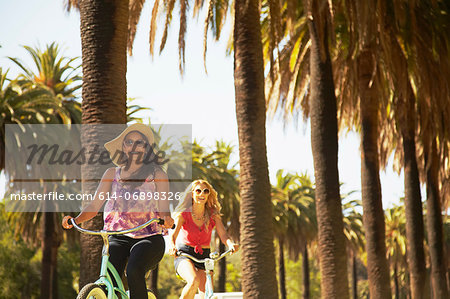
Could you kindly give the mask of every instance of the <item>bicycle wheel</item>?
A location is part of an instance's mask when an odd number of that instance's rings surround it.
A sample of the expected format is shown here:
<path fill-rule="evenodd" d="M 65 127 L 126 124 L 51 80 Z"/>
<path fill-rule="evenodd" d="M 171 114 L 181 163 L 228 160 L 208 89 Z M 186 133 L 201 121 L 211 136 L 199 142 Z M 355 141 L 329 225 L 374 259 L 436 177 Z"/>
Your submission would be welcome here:
<path fill-rule="evenodd" d="M 147 290 L 148 298 L 149 299 L 157 299 L 155 295 L 149 290 Z"/>
<path fill-rule="evenodd" d="M 77 297 L 77 299 L 107 299 L 107 297 L 103 289 L 98 285 L 94 283 L 90 283 L 86 285 L 85 285 L 79 293 Z"/>

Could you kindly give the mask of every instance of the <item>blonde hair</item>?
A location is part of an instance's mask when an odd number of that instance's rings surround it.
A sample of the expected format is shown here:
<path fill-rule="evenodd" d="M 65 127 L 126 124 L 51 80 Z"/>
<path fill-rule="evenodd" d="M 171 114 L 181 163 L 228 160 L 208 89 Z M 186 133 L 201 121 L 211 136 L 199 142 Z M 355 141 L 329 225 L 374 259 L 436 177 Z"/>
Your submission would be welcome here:
<path fill-rule="evenodd" d="M 211 216 L 220 215 L 221 206 L 218 200 L 217 192 L 208 181 L 200 179 L 192 182 L 184 191 L 180 201 L 173 213 L 175 219 L 184 212 L 188 211 L 188 210 L 192 211 L 192 207 L 193 203 L 192 193 L 197 185 L 205 184 L 210 191 L 206 204 L 205 209 L 205 216 L 206 214 L 205 225 L 208 230 L 208 228 Z"/>

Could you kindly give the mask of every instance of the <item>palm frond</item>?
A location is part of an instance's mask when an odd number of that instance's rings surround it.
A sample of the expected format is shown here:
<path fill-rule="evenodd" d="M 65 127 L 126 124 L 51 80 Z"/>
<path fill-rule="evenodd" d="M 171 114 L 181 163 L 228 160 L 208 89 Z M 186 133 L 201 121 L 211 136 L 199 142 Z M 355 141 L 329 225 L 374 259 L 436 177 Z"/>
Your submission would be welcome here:
<path fill-rule="evenodd" d="M 175 0 L 169 0 L 168 2 L 164 2 L 166 6 L 165 8 L 166 12 L 166 16 L 164 29 L 162 39 L 161 37 L 160 52 L 161 53 L 165 46 L 167 39 L 168 33 L 168 29 L 172 19 L 172 15 L 175 4 Z"/>
<path fill-rule="evenodd" d="M 137 30 L 137 25 L 139 21 L 145 1 L 146 0 L 130 0 L 129 5 L 129 12 L 128 33 L 128 41 L 127 43 L 128 53 L 131 57 L 132 55 L 132 51 L 135 38 Z"/>

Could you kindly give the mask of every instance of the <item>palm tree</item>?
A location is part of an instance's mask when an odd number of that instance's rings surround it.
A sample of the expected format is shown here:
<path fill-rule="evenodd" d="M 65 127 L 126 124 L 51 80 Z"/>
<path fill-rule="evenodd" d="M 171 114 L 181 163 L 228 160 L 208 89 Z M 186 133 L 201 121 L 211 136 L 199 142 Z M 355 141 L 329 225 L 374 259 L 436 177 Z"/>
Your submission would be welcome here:
<path fill-rule="evenodd" d="M 39 85 L 50 90 L 54 95 L 62 98 L 63 99 L 70 99 L 75 97 L 74 93 L 81 88 L 79 72 L 81 67 L 81 64 L 72 65 L 80 58 L 69 58 L 61 55 L 60 48 L 54 41 L 43 50 L 38 47 L 34 48 L 27 46 L 23 46 L 30 56 L 32 57 L 36 71 L 29 67 L 25 66 L 21 59 L 8 57 L 24 72 L 18 77 L 34 85 Z"/>
<path fill-rule="evenodd" d="M 5 124 L 14 124 L 21 125 L 23 129 L 25 124 L 52 123 L 70 122 L 70 118 L 76 118 L 75 111 L 82 111 L 76 102 L 71 103 L 72 111 L 66 110 L 60 99 L 47 89 L 40 85 L 34 85 L 23 79 L 12 80 L 5 88 L 6 76 L 0 69 L 1 85 L 1 103 L 0 108 L 2 116 L 1 132 L 2 153 L 4 153 L 5 131 Z M 50 212 L 40 213 L 38 209 L 31 213 L 21 213 L 15 212 L 10 214 L 9 221 L 14 223 L 16 234 L 26 235 L 31 242 L 41 241 L 42 248 L 41 287 L 41 298 L 57 298 L 57 263 L 56 258 L 61 239 L 60 230 L 56 230 L 56 214 Z M 41 177 L 38 171 L 32 167 L 14 167 L 4 169 L 10 181 L 17 177 L 22 178 L 27 176 L 35 179 Z M 12 189 L 24 191 L 31 187 L 26 184 L 15 183 Z M 44 193 L 51 190 L 49 182 L 42 182 L 39 190 L 44 190 Z M 42 236 L 39 236 L 37 228 L 42 224 Z M 20 149 L 21 145 L 17 143 L 14 147 Z M 18 151 L 19 155 L 26 151 Z"/>
<path fill-rule="evenodd" d="M 317 237 L 317 223 L 315 214 L 314 190 L 310 180 L 306 175 L 284 174 L 284 170 L 279 170 L 276 176 L 277 180 L 276 185 L 272 187 L 272 202 L 274 210 L 274 228 L 275 236 L 278 240 L 279 248 L 279 281 L 281 298 L 286 298 L 284 255 L 285 248 L 287 248 L 291 257 L 295 260 L 298 258 L 299 254 L 303 254 L 303 283 L 304 285 L 303 298 L 309 298 L 309 278 L 308 255 L 307 250 L 309 243 Z"/>
<path fill-rule="evenodd" d="M 241 229 L 242 289 L 245 297 L 258 298 L 277 298 L 277 293 L 274 256 L 272 223 L 266 220 L 271 219 L 270 187 L 266 151 L 265 128 L 265 111 L 264 76 L 259 17 L 259 1 L 255 0 L 248 1 L 236 0 L 234 7 L 234 66 L 236 113 L 238 128 L 240 165 Z"/>
<path fill-rule="evenodd" d="M 374 13 L 376 6 L 371 2 L 363 5 L 355 1 L 355 8 L 357 32 L 362 37 L 358 40 L 358 44 L 355 68 L 357 73 L 357 90 L 359 97 L 359 109 L 361 133 L 361 178 L 363 213 L 363 217 L 366 239 L 367 264 L 368 270 L 370 294 L 376 298 L 389 298 L 391 294 L 389 283 L 389 270 L 386 257 L 384 216 L 381 197 L 381 187 L 379 175 L 380 163 L 378 143 L 379 131 L 379 115 L 382 103 L 379 99 L 384 99 L 381 92 L 381 74 L 377 67 L 378 51 L 376 43 L 376 22 Z"/>
<path fill-rule="evenodd" d="M 126 54 L 128 34 L 129 1 L 117 0 L 113 1 L 99 0 L 83 0 L 78 3 L 74 1 L 68 1 L 68 9 L 79 6 L 80 14 L 80 29 L 82 48 L 83 85 L 82 92 L 82 123 L 91 125 L 85 126 L 82 135 L 82 146 L 88 150 L 92 150 L 95 144 L 102 144 L 116 136 L 119 130 L 114 131 L 94 124 L 125 124 L 127 119 L 126 106 L 126 76 L 127 62 Z M 82 234 L 81 239 L 81 258 L 84 262 L 80 266 L 80 287 L 95 280 L 100 270 L 102 241 L 98 238 Z M 94 193 L 98 183 L 97 181 L 86 181 L 85 178 L 100 178 L 106 168 L 90 165 L 82 165 L 82 187 L 83 193 Z M 85 228 L 95 230 L 101 228 L 103 224 L 101 214 L 94 219 L 83 224 Z"/>
<path fill-rule="evenodd" d="M 343 225 L 337 164 L 338 143 L 337 138 L 337 122 L 336 99 L 334 92 L 334 86 L 331 63 L 328 47 L 328 4 L 311 1 L 304 1 L 306 15 L 308 19 L 308 26 L 311 44 L 310 49 L 310 100 L 311 122 L 311 141 L 316 182 L 316 206 L 318 226 L 318 241 L 321 276 L 321 298 L 348 298 L 347 260 L 345 238 L 343 232 Z"/>
<path fill-rule="evenodd" d="M 422 177 L 427 186 L 427 229 L 430 257 L 432 290 L 434 298 L 443 298 L 448 297 L 449 293 L 448 285 L 446 281 L 445 256 L 441 201 L 445 191 L 443 182 L 448 174 L 448 168 L 445 163 L 449 158 L 449 129 L 448 122 L 445 121 L 450 115 L 448 94 L 450 90 L 447 80 L 441 80 L 450 74 L 449 51 L 448 47 L 449 37 L 446 32 L 450 25 L 447 15 L 450 11 L 450 7 L 446 1 L 438 1 L 431 6 L 424 2 L 412 3 L 408 12 L 414 29 L 420 29 L 423 33 L 409 40 L 407 56 L 408 66 L 414 70 L 410 76 L 410 80 L 416 88 L 417 107 L 419 127 L 419 135 L 421 143 L 418 147 L 424 162 L 422 166 Z"/>
<path fill-rule="evenodd" d="M 35 69 L 27 67 L 17 58 L 9 58 L 24 72 L 19 75 L 17 80 L 24 87 L 31 90 L 38 89 L 44 89 L 54 98 L 59 109 L 65 111 L 61 118 L 57 123 L 81 123 L 81 109 L 80 104 L 76 101 L 74 92 L 81 88 L 81 77 L 78 75 L 81 65 L 73 66 L 77 58 L 69 58 L 61 55 L 58 45 L 52 42 L 44 51 L 39 48 L 24 47 L 33 60 Z M 57 285 L 56 262 L 58 248 L 61 242 L 61 234 L 60 230 L 56 230 L 56 224 L 60 216 L 50 212 L 45 212 L 42 217 L 43 221 L 43 225 L 42 248 L 43 252 L 42 267 L 41 298 L 57 297 Z M 44 184 L 49 192 L 52 187 L 45 183 Z"/>
<path fill-rule="evenodd" d="M 393 272 L 394 290 L 394 298 L 396 299 L 400 298 L 400 294 L 402 285 L 405 286 L 405 282 L 400 279 L 399 283 L 399 272 L 402 272 L 402 269 L 406 269 L 406 253 L 407 249 L 406 230 L 405 208 L 401 206 L 396 206 L 387 210 L 386 211 L 386 237 L 387 255 Z"/>
<path fill-rule="evenodd" d="M 60 100 L 64 109 L 69 112 L 71 123 L 80 124 L 81 120 L 80 106 L 76 100 L 77 96 L 76 93 L 81 87 L 81 81 L 80 72 L 81 64 L 77 64 L 79 57 L 71 58 L 67 57 L 62 54 L 59 45 L 54 42 L 45 47 L 45 51 L 38 47 L 34 48 L 27 46 L 22 46 L 31 57 L 34 63 L 34 68 L 26 66 L 20 59 L 9 57 L 22 71 L 18 78 L 22 84 L 28 84 L 31 86 L 37 86 L 49 90 L 54 96 Z M 69 120 L 64 120 L 65 124 Z"/>
<path fill-rule="evenodd" d="M 357 275 L 356 270 L 357 262 L 357 258 L 364 250 L 365 243 L 363 227 L 363 223 L 362 216 L 358 210 L 361 206 L 361 202 L 358 200 L 352 200 L 346 201 L 343 205 L 343 212 L 344 216 L 343 220 L 344 224 L 344 233 L 346 238 L 347 246 L 349 253 L 351 257 L 352 281 L 352 295 L 354 299 L 356 299 L 358 295 L 357 286 Z M 351 192 L 342 196 L 343 201 L 353 192 Z"/>
<path fill-rule="evenodd" d="M 438 180 L 439 176 L 439 161 L 436 138 L 431 138 L 425 151 L 426 179 L 427 205 L 427 224 L 428 240 L 430 255 L 433 297 L 434 298 L 443 298 L 447 297 L 448 291 L 446 278 L 444 236 L 443 232 L 441 203 Z"/>

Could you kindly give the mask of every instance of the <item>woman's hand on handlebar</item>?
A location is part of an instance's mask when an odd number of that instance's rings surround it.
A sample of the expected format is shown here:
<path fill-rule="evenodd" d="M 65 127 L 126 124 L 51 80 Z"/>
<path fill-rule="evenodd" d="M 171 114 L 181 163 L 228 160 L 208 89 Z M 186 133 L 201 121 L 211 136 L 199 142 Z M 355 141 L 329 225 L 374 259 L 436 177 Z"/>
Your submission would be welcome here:
<path fill-rule="evenodd" d="M 68 215 L 66 216 L 62 219 L 62 227 L 65 229 L 70 229 L 74 226 L 73 225 L 69 223 L 69 220 L 73 218 L 73 217 Z"/>
<path fill-rule="evenodd" d="M 227 244 L 228 248 L 233 252 L 231 253 L 234 253 L 239 250 L 239 245 L 234 243 L 234 242 L 229 239 L 228 241 L 227 239 Z"/>
<path fill-rule="evenodd" d="M 165 216 L 163 216 L 164 223 L 164 227 L 169 229 L 173 229 L 174 227 L 174 219 L 169 215 Z"/>
<path fill-rule="evenodd" d="M 174 256 L 174 258 L 177 254 L 177 247 L 176 249 L 175 245 L 171 245 L 168 250 L 168 254 L 171 256 Z"/>

